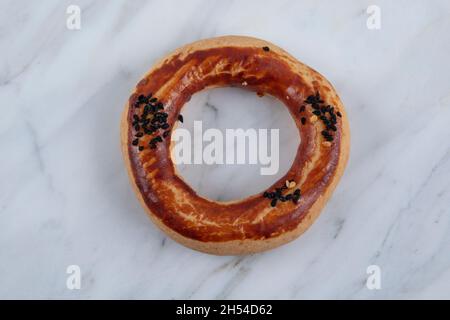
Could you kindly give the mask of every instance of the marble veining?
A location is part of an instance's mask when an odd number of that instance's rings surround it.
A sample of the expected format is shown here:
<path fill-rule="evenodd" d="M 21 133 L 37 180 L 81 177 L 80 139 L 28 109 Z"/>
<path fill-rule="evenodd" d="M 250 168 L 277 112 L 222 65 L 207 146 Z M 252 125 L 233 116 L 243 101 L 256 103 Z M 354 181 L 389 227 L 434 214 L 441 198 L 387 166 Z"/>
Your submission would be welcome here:
<path fill-rule="evenodd" d="M 2 0 L 0 6 L 0 96 L 2 115 L 0 119 L 0 146 L 2 153 L 0 172 L 0 298 L 131 298 L 218 298 L 369 299 L 450 298 L 450 191 L 450 64 L 447 59 L 450 49 L 450 4 L 445 0 L 427 1 L 309 1 L 224 1 L 93 1 L 22 1 Z M 352 131 L 351 157 L 345 175 L 317 222 L 298 240 L 270 252 L 242 257 L 217 257 L 191 251 L 168 239 L 149 221 L 129 185 L 119 148 L 119 117 L 131 90 L 150 66 L 166 53 L 181 45 L 198 39 L 227 34 L 249 35 L 272 41 L 326 76 L 336 87 L 346 107 Z M 200 116 L 208 126 L 244 126 L 281 127 L 290 116 L 280 110 L 278 102 L 250 96 L 237 90 L 225 90 L 195 95 L 186 110 L 186 124 Z M 193 187 L 217 199 L 230 199 L 259 191 L 276 178 L 255 178 L 256 167 L 242 166 L 232 168 L 202 166 L 197 168 L 180 168 Z M 73 3 L 82 8 L 81 30 L 67 30 L 65 9 Z M 373 3 L 381 8 L 381 30 L 368 30 L 366 8 Z M 68 265 L 78 265 L 81 269 L 81 290 L 69 290 L 66 286 Z M 369 290 L 366 285 L 368 265 L 378 265 L 381 271 L 381 290 Z M 296 132 L 287 125 L 281 134 L 286 155 L 297 146 Z M 229 111 L 233 101 L 243 106 L 243 114 Z M 289 157 L 283 157 L 283 171 L 289 167 Z"/>

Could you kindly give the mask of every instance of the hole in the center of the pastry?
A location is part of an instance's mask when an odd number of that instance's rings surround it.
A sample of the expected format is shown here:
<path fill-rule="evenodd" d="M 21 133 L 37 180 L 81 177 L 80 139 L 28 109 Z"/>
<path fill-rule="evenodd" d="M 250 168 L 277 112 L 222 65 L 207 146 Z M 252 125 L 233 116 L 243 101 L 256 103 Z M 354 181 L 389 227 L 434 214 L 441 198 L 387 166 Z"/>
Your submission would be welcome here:
<path fill-rule="evenodd" d="M 220 88 L 202 91 L 192 96 L 191 100 L 182 108 L 183 123 L 179 122 L 172 135 L 172 149 L 171 156 L 177 170 L 177 174 L 201 196 L 216 201 L 228 201 L 239 200 L 266 190 L 286 173 L 292 165 L 300 142 L 300 137 L 294 121 L 284 104 L 272 96 L 258 97 L 254 92 L 232 88 Z"/>

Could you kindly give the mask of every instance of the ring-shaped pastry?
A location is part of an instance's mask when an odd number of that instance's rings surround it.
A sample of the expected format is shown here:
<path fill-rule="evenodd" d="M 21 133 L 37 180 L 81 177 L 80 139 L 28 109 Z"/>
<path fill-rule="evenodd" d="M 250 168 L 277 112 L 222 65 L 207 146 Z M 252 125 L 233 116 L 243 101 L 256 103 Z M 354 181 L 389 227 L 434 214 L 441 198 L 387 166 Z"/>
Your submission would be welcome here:
<path fill-rule="evenodd" d="M 247 254 L 271 249 L 294 239 L 304 232 L 314 221 L 331 195 L 344 171 L 349 155 L 350 132 L 344 108 L 334 88 L 322 75 L 300 62 L 280 48 L 269 42 L 249 37 L 235 36 L 225 36 L 200 41 L 181 47 L 165 57 L 152 68 L 136 86 L 126 105 L 121 121 L 121 143 L 127 169 L 134 189 L 141 203 L 154 223 L 173 239 L 190 248 L 204 252 L 221 255 Z M 269 94 L 282 101 L 289 110 L 298 128 L 301 140 L 292 166 L 286 174 L 264 193 L 254 195 L 240 201 L 218 202 L 199 196 L 178 174 L 171 158 L 171 133 L 180 117 L 180 110 L 193 94 L 203 89 L 224 86 L 241 87 L 262 94 Z"/>

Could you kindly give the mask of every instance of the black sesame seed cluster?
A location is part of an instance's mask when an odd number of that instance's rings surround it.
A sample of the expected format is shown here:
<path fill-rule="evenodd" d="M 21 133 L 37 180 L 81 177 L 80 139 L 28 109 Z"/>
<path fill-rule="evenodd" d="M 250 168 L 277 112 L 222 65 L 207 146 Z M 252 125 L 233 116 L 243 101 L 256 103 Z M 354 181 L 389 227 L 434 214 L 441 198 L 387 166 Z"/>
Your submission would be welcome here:
<path fill-rule="evenodd" d="M 168 114 L 164 110 L 164 104 L 150 94 L 148 95 L 139 95 L 134 105 L 135 109 L 143 109 L 139 116 L 136 112 L 133 116 L 133 120 L 132 125 L 135 131 L 134 138 L 131 145 L 138 147 L 138 151 L 143 151 L 146 147 L 140 143 L 140 139 L 145 135 L 152 135 L 157 134 L 148 142 L 148 146 L 151 150 L 157 148 L 157 144 L 163 141 L 163 138 L 170 136 L 170 126 L 167 122 Z M 162 136 L 158 134 L 162 132 Z"/>
<path fill-rule="evenodd" d="M 288 188 L 288 184 L 294 182 L 292 181 L 288 181 L 285 183 L 287 184 L 277 188 L 276 187 L 274 192 L 265 191 L 262 196 L 271 200 L 270 204 L 273 208 L 274 207 L 276 206 L 278 201 L 282 202 L 291 201 L 295 204 L 297 204 L 301 196 L 301 192 L 299 188 L 297 188 L 292 192 L 286 194 L 285 190 L 289 189 Z"/>
<path fill-rule="evenodd" d="M 335 111 L 335 108 L 331 105 L 326 104 L 317 91 L 314 95 L 309 95 L 300 107 L 299 111 L 302 115 L 307 111 L 307 106 L 310 106 L 310 112 L 314 115 L 313 117 L 321 120 L 325 127 L 325 129 L 321 133 L 328 144 L 334 140 L 333 133 L 337 131 L 337 117 L 342 117 L 342 115 L 339 111 Z M 271 200 L 270 204 L 273 208 L 277 205 L 278 201 L 282 202 L 291 201 L 296 204 L 297 204 L 301 196 L 301 192 L 299 188 L 296 188 L 295 191 L 286 194 L 285 189 L 292 189 L 292 183 L 294 187 L 296 182 L 292 181 L 286 181 L 286 184 L 281 187 L 275 188 L 275 192 L 265 191 L 262 196 Z M 304 115 L 300 119 L 302 125 L 307 124 L 307 118 Z"/>
<path fill-rule="evenodd" d="M 304 100 L 305 105 L 300 106 L 299 112 L 302 113 L 306 110 L 306 105 L 311 105 L 312 113 L 320 119 L 324 125 L 326 129 L 321 132 L 321 133 L 325 140 L 330 142 L 334 140 L 333 133 L 338 130 L 336 126 L 337 122 L 337 118 L 342 116 L 338 110 L 336 113 L 334 107 L 330 105 L 326 105 L 321 98 L 318 92 L 314 95 L 309 95 L 305 101 Z M 301 121 L 302 125 L 306 124 L 306 118 L 302 116 Z"/>

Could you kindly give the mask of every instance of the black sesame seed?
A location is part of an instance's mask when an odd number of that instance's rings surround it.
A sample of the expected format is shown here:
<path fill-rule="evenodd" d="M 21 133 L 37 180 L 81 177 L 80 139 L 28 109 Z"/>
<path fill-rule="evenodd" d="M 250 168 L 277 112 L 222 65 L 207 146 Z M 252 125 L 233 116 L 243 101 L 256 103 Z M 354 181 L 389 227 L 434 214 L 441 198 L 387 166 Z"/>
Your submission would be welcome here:
<path fill-rule="evenodd" d="M 169 124 L 167 123 L 166 123 L 161 126 L 162 130 L 163 128 L 164 130 L 169 128 Z"/>
<path fill-rule="evenodd" d="M 139 146 L 138 150 L 141 151 L 145 150 L 144 149 L 144 147 L 143 146 Z"/>
<path fill-rule="evenodd" d="M 157 98 L 155 97 L 152 98 L 148 101 L 151 103 L 153 103 L 157 102 Z"/>
<path fill-rule="evenodd" d="M 135 136 L 138 137 L 142 137 L 144 135 L 143 132 L 138 132 L 138 134 L 137 132 Z"/>
<path fill-rule="evenodd" d="M 280 196 L 279 199 L 281 202 L 286 202 L 287 200 L 284 196 Z"/>
<path fill-rule="evenodd" d="M 306 118 L 304 117 L 302 117 L 301 120 L 302 125 L 305 125 L 306 123 Z"/>
<path fill-rule="evenodd" d="M 338 117 L 342 117 L 341 113 L 339 112 L 340 111 L 336 112 L 336 114 Z"/>
<path fill-rule="evenodd" d="M 289 201 L 290 200 L 292 200 L 293 196 L 292 194 L 289 194 L 285 196 L 285 199 Z"/>
<path fill-rule="evenodd" d="M 307 103 L 313 105 L 313 107 L 318 104 L 323 103 L 323 99 L 322 101 L 320 95 L 318 92 L 314 95 L 309 95 L 305 101 Z"/>
<path fill-rule="evenodd" d="M 296 195 L 300 195 L 300 189 L 297 188 L 294 192 L 293 194 Z"/>
<path fill-rule="evenodd" d="M 161 142 L 164 140 L 160 137 L 162 136 L 157 136 L 156 138 L 155 136 L 155 141 L 160 142 Z"/>
<path fill-rule="evenodd" d="M 268 198 L 269 193 L 266 191 L 263 193 L 263 196 L 264 198 Z"/>
<path fill-rule="evenodd" d="M 280 197 L 282 193 L 282 189 L 280 188 L 276 188 L 276 189 L 275 193 L 277 197 Z"/>
<path fill-rule="evenodd" d="M 275 207 L 277 203 L 277 199 L 273 199 L 271 202 L 271 206 L 274 207 Z"/>
<path fill-rule="evenodd" d="M 139 131 L 140 127 L 137 123 L 134 127 L 135 130 L 138 131 Z"/>
<path fill-rule="evenodd" d="M 318 110 L 316 110 L 312 112 L 314 115 L 320 116 L 321 114 L 322 113 Z"/>
<path fill-rule="evenodd" d="M 270 49 L 268 46 L 264 46 L 262 49 L 267 52 L 271 50 Z"/>
<path fill-rule="evenodd" d="M 326 136 L 325 138 L 326 140 L 331 142 L 332 140 L 333 142 L 333 137 L 331 136 Z"/>
<path fill-rule="evenodd" d="M 170 132 L 171 131 L 166 131 L 163 133 L 163 137 L 165 138 L 169 136 Z"/>
<path fill-rule="evenodd" d="M 132 141 L 132 145 L 137 146 L 139 142 L 139 140 L 137 139 L 135 139 Z"/>
<path fill-rule="evenodd" d="M 300 113 L 305 111 L 305 107 L 306 109 L 305 105 L 302 105 L 299 110 Z"/>
<path fill-rule="evenodd" d="M 139 95 L 138 100 L 140 103 L 145 103 L 149 100 L 143 95 Z"/>
<path fill-rule="evenodd" d="M 178 116 L 178 122 L 179 120 L 182 124 L 184 121 L 183 116 L 180 114 Z"/>

